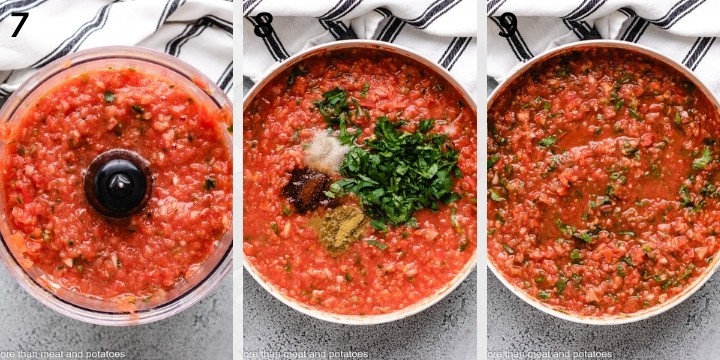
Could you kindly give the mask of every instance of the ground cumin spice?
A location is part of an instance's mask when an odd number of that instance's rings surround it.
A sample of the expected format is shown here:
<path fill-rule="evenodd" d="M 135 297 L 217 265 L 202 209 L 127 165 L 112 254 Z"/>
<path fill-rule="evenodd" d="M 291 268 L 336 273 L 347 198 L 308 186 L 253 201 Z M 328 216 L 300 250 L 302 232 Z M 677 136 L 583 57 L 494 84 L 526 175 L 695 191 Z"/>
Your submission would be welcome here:
<path fill-rule="evenodd" d="M 349 205 L 343 206 L 328 210 L 321 220 L 319 226 L 319 240 L 328 251 L 332 254 L 336 254 L 345 250 L 362 236 L 363 230 L 369 219 L 364 214 L 358 207 Z"/>

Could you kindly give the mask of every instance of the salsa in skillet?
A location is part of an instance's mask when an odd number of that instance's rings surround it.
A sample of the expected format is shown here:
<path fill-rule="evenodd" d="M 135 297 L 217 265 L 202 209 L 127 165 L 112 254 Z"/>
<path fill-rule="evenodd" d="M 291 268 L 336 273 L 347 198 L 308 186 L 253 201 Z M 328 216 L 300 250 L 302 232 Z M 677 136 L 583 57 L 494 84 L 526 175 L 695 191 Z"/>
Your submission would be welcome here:
<path fill-rule="evenodd" d="M 661 304 L 682 292 L 711 265 L 720 247 L 720 196 L 719 183 L 720 127 L 717 111 L 703 94 L 679 72 L 642 54 L 626 50 L 606 48 L 592 48 L 560 54 L 538 65 L 512 83 L 488 111 L 490 135 L 488 141 L 488 256 L 504 278 L 527 294 L 556 309 L 570 313 L 597 317 L 631 313 Z"/>
<path fill-rule="evenodd" d="M 476 248 L 476 114 L 458 92 L 433 71 L 416 62 L 381 50 L 354 49 L 330 52 L 309 58 L 290 69 L 265 86 L 246 108 L 244 115 L 244 184 L 243 249 L 248 260 L 262 278 L 278 288 L 282 294 L 308 306 L 338 314 L 370 315 L 388 313 L 414 304 L 432 295 L 457 276 L 470 260 Z M 389 191 L 402 192 L 411 188 L 416 195 L 399 197 L 387 202 Z M 390 177 L 404 184 L 395 190 L 391 184 L 379 184 Z M 318 166 L 314 148 L 325 148 L 323 159 Z M 314 195 L 302 196 L 312 187 L 324 190 Z M 423 186 L 402 182 L 416 178 Z M 423 167 L 410 160 L 423 162 Z"/>

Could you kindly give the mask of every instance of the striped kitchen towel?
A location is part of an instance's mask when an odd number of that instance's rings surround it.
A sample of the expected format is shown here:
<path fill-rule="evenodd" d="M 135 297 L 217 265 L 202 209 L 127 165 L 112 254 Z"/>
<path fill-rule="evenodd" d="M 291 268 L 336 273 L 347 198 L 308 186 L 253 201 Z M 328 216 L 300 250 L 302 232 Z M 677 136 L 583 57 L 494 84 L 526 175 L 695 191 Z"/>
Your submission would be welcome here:
<path fill-rule="evenodd" d="M 136 45 L 167 53 L 188 62 L 214 81 L 231 97 L 233 85 L 232 58 L 233 54 L 232 27 L 233 1 L 217 0 L 88 0 L 79 1 L 57 0 L 0 0 L 0 101 L 7 96 L 38 69 L 67 54 L 89 48 L 114 45 Z M 17 12 L 28 12 L 28 17 L 18 32 L 16 37 L 12 37 L 23 17 L 11 15 Z"/>
<path fill-rule="evenodd" d="M 459 82 L 475 97 L 477 86 L 477 0 L 343 0 L 305 1 L 283 0 L 244 0 L 243 5 L 243 74 L 255 82 L 264 77 L 269 70 L 290 56 L 302 50 L 319 44 L 346 39 L 374 39 L 389 42 L 412 49 L 448 69 Z M 266 12 L 272 15 L 272 32 L 269 36 L 262 38 L 255 35 L 254 30 L 258 23 L 257 14 Z"/>
<path fill-rule="evenodd" d="M 499 81 L 504 80 L 515 66 L 546 50 L 560 45 L 583 40 L 600 38 L 628 41 L 651 47 L 688 67 L 716 93 L 720 91 L 720 73 L 712 59 L 720 59 L 720 46 L 715 39 L 720 35 L 720 21 L 716 18 L 720 11 L 720 1 L 692 0 L 617 0 L 613 1 L 597 0 L 543 2 L 531 0 L 487 0 L 488 22 L 488 75 Z M 500 16 L 508 11 L 517 16 L 517 32 L 508 38 L 500 37 Z"/>

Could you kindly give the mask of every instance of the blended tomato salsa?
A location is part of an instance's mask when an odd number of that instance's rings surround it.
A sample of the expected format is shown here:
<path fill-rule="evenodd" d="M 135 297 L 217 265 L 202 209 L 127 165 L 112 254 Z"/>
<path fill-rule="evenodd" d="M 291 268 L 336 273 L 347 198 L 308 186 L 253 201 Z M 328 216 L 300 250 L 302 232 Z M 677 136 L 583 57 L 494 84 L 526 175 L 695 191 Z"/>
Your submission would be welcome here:
<path fill-rule="evenodd" d="M 224 129 L 231 120 L 228 114 L 212 108 L 200 101 L 184 87 L 140 68 L 117 66 L 89 70 L 59 81 L 19 115 L 19 119 L 5 128 L 2 167 L 3 192 L 6 216 L 13 235 L 6 239 L 24 267 L 36 266 L 46 275 L 47 287 L 59 287 L 91 297 L 123 303 L 162 298 L 162 294 L 192 274 L 213 252 L 220 238 L 230 228 L 232 219 L 232 159 Z M 111 149 L 126 149 L 136 152 L 149 162 L 154 182 L 151 198 L 143 209 L 127 218 L 111 219 L 104 217 L 91 206 L 85 196 L 83 184 L 85 173 L 95 156 Z"/>
<path fill-rule="evenodd" d="M 629 314 L 665 303 L 682 292 L 710 267 L 719 249 L 720 190 L 717 186 L 719 178 L 720 128 L 717 111 L 706 97 L 681 73 L 649 57 L 629 50 L 594 48 L 563 53 L 539 64 L 511 84 L 488 111 L 490 136 L 488 142 L 488 256 L 504 278 L 527 294 L 560 311 L 594 317 Z"/>
<path fill-rule="evenodd" d="M 433 71 L 414 61 L 379 50 L 334 50 L 304 60 L 269 83 L 246 105 L 243 122 L 244 160 L 244 252 L 249 263 L 263 279 L 279 289 L 280 293 L 310 307 L 338 314 L 368 315 L 389 313 L 416 303 L 439 291 L 459 274 L 470 260 L 476 249 L 476 114 L 457 91 Z"/>

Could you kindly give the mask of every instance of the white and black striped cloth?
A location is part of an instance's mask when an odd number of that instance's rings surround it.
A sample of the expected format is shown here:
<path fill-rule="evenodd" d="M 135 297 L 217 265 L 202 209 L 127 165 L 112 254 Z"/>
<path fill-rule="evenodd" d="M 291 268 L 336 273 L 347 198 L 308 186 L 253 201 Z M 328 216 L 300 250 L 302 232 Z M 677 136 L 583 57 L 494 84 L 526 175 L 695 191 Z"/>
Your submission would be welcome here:
<path fill-rule="evenodd" d="M 0 98 L 5 98 L 38 69 L 67 54 L 89 48 L 114 45 L 136 45 L 171 54 L 191 64 L 215 82 L 231 97 L 233 86 L 233 39 L 233 2 L 224 0 L 84 0 L 80 1 L 60 0 L 0 0 Z M 10 16 L 14 12 L 27 12 L 29 16 L 16 37 L 11 37 L 22 17 Z"/>
<path fill-rule="evenodd" d="M 559 1 L 511 0 L 487 0 L 488 17 L 488 75 L 500 81 L 507 77 L 515 66 L 548 49 L 564 44 L 583 40 L 600 38 L 621 40 L 638 43 L 655 49 L 688 67 L 716 93 L 720 90 L 720 72 L 714 60 L 720 58 L 720 44 L 716 44 L 716 37 L 720 35 L 720 1 L 700 0 L 609 0 Z M 509 11 L 517 16 L 518 30 L 513 36 L 506 38 L 499 36 L 500 15 Z"/>
<path fill-rule="evenodd" d="M 477 88 L 477 0 L 334 0 L 312 1 L 276 0 L 243 0 L 243 73 L 256 83 L 273 67 L 295 53 L 318 44 L 347 39 L 374 39 L 393 43 L 412 49 L 448 69 L 461 84 L 474 96 Z M 262 38 L 255 35 L 254 29 L 259 23 L 255 16 L 264 11 L 272 15 L 272 33 L 267 37 Z"/>

